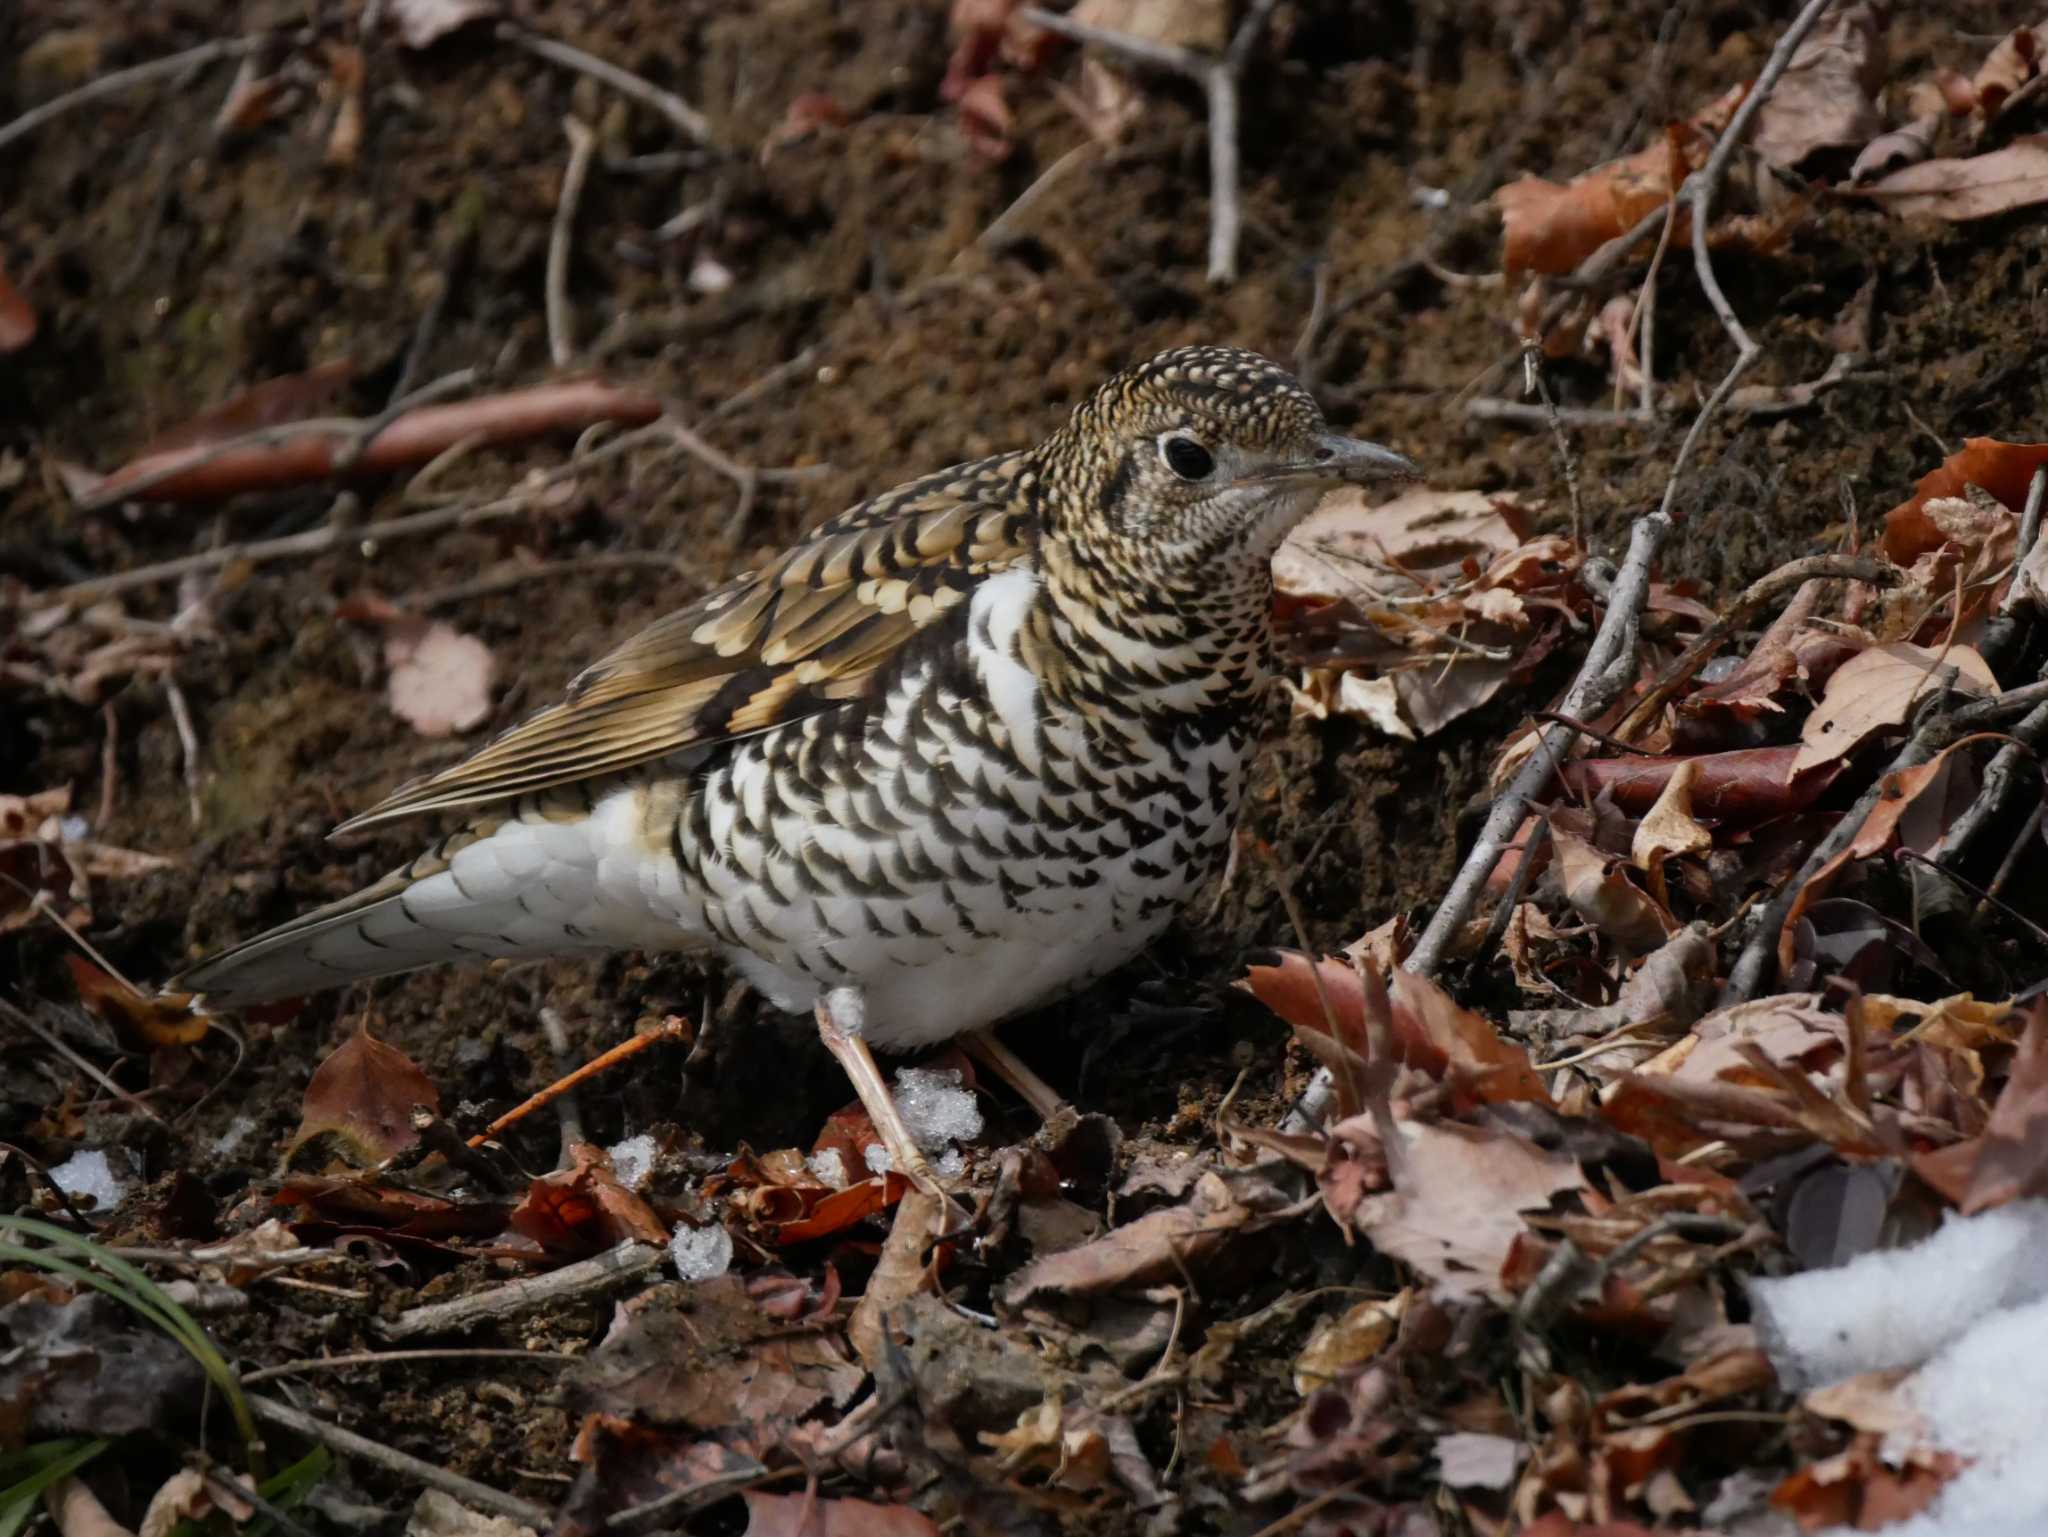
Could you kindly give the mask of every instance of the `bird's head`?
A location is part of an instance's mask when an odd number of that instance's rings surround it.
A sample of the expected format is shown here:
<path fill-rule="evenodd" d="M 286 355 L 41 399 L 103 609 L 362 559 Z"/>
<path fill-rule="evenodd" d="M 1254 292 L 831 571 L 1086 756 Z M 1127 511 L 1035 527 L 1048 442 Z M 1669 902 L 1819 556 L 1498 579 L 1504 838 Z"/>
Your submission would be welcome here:
<path fill-rule="evenodd" d="M 1112 377 L 1077 407 L 1069 424 L 1048 444 L 1045 468 L 1055 532 L 1134 561 L 1191 576 L 1205 571 L 1219 576 L 1218 562 L 1268 559 L 1289 530 L 1329 491 L 1344 484 L 1421 478 L 1413 462 L 1382 446 L 1332 433 L 1314 399 L 1288 372 L 1255 352 L 1200 345 L 1168 351 Z"/>

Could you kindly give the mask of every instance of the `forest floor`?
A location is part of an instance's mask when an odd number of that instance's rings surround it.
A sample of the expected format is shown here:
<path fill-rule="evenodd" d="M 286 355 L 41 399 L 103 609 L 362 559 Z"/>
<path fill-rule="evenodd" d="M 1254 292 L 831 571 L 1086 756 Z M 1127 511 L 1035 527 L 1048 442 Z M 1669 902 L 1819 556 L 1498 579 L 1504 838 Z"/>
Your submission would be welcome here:
<path fill-rule="evenodd" d="M 21 113 L 120 69 L 223 38 L 265 41 L 51 120 L 0 153 L 0 324 L 17 289 L 36 334 L 0 360 L 0 868 L 52 895 L 0 907 L 0 1208 L 84 1223 L 115 1248 L 202 1251 L 281 1219 L 295 1259 L 159 1260 L 152 1272 L 236 1290 L 202 1321 L 245 1374 L 314 1356 L 445 1346 L 450 1356 L 275 1376 L 261 1391 L 585 1533 L 664 1495 L 644 1524 L 707 1532 L 1502 1531 L 1596 1520 L 1757 1532 L 1858 1515 L 1790 1481 L 1861 1444 L 1760 1366 L 1741 1278 L 1805 1264 L 1770 1158 L 1886 1170 L 1885 1220 L 1971 1202 L 1913 1161 L 1978 1136 L 2014 1065 L 2013 1004 L 2044 971 L 2038 844 L 1994 910 L 1964 923 L 1888 858 L 1784 951 L 1812 1003 L 1798 1061 L 1862 1101 L 1857 1128 L 1779 1118 L 1768 1145 L 1597 1113 L 1623 1079 L 1531 1071 L 1599 1034 L 1562 1016 L 1615 1004 L 1639 957 L 1701 923 L 1709 997 L 1743 942 L 1737 915 L 1784 880 L 1922 724 L 1913 699 L 1865 722 L 1810 795 L 1619 873 L 1571 871 L 1570 850 L 1639 851 L 1649 808 L 1580 793 L 1516 923 L 1463 937 L 1430 994 L 1395 997 L 1393 1028 L 1433 1042 L 1394 1099 L 1432 1130 L 1543 1150 L 1542 1194 L 1457 1218 L 1514 1262 L 1468 1285 L 1372 1224 L 1403 1163 L 1362 1130 L 1340 1146 L 1271 1135 L 1321 1057 L 1347 1065 L 1340 1013 L 1384 1025 L 1364 958 L 1397 958 L 1431 918 L 1503 784 L 1497 761 L 1573 678 L 1604 609 L 1598 566 L 1672 490 L 1639 662 L 1645 686 L 1744 587 L 1799 558 L 1875 548 L 1889 512 L 1968 439 L 2039 436 L 2048 231 L 2035 210 L 1916 219 L 1843 189 L 1858 143 L 1823 145 L 1800 179 L 1733 157 L 1714 269 L 1761 356 L 1672 480 L 1682 441 L 1736 355 L 1680 229 L 1646 284 L 1646 239 L 1541 366 L 1569 454 L 1522 383 L 1531 260 L 1504 282 L 1500 188 L 1633 155 L 1760 72 L 1793 9 L 1728 1 L 1271 6 L 1242 72 L 1239 274 L 1211 282 L 1208 132 L 1197 86 L 1035 34 L 975 59 L 973 18 L 1008 8 L 876 0 L 522 0 L 518 24 L 662 85 L 703 115 L 702 134 L 494 28 L 492 5 L 163 7 L 22 0 L 0 18 L 0 135 Z M 368 882 L 418 852 L 409 823 L 330 843 L 334 824 L 549 700 L 588 659 L 846 506 L 922 471 L 1036 440 L 1120 365 L 1193 340 L 1253 347 L 1296 368 L 1336 426 L 1410 453 L 1471 520 L 1481 558 L 1423 583 L 1432 602 L 1541 546 L 1546 574 L 1496 582 L 1498 676 L 1407 666 L 1406 741 L 1337 684 L 1401 671 L 1315 625 L 1344 594 L 1286 588 L 1298 691 L 1276 699 L 1233 869 L 1142 961 L 1002 1033 L 1085 1116 L 1044 1130 L 1005 1087 L 981 1084 L 960 1187 L 991 1210 L 932 1264 L 886 1248 L 900 1180 L 835 1200 L 801 1155 L 859 1143 L 844 1081 L 806 1022 L 779 1017 L 708 959 L 652 956 L 424 972 L 189 1038 L 108 994 L 101 966 L 149 987 L 194 958 Z M 377 417 L 396 397 L 467 369 L 472 397 L 590 372 L 690 429 L 533 484 L 607 439 L 585 420 L 417 463 L 179 501 L 93 495 L 93 482 L 251 386 L 284 380 L 270 400 L 201 422 L 201 439 L 309 416 Z M 1921 613 L 1847 609 L 1809 633 L 1993 659 L 1991 689 L 2025 686 L 1981 636 L 2010 589 L 2028 460 L 1989 476 L 1980 525 L 1883 547 Z M 366 1123 L 422 1097 L 462 1139 L 578 1062 L 673 1017 L 688 1023 L 577 1093 L 581 1140 L 613 1156 L 535 1197 L 565 1138 L 552 1108 L 516 1125 L 487 1169 L 441 1157 L 363 1174 L 410 1135 Z M 1834 973 L 1886 998 L 1985 998 L 1948 1096 L 1911 1095 L 1893 1138 L 1859 1082 L 1867 1047 Z M 730 1274 L 656 1284 L 650 1271 L 462 1330 L 391 1333 L 408 1312 L 679 1229 L 731 1237 Z M 122 1433 L 85 1481 L 130 1526 L 201 1434 L 199 1401 L 145 1364 L 153 1426 L 37 1421 L 0 1365 L 0 1455 L 38 1434 Z M 1979 1 L 1891 15 L 1873 73 L 1895 122 L 1915 82 L 1970 77 L 2027 13 Z M 1803 657 L 1742 707 L 1645 738 L 1660 758 L 1795 745 L 1833 666 Z M 319 1530 L 427 1528 L 412 1473 L 343 1453 L 298 1509 Z M 1626 1297 L 1615 1252 L 1651 1191 L 1719 1200 Z M 432 734 L 391 690 L 409 647 L 431 643 L 484 699 Z M 1097 18 L 1217 49 L 1237 13 L 1193 1 L 1087 6 Z M 1940 125 L 1947 157 L 2035 141 L 2040 94 L 2005 118 L 1981 103 Z M 1987 885 L 2015 837 L 1950 862 L 1935 845 L 1975 794 L 1983 753 L 1909 845 Z M 1594 315 L 1653 296 L 1653 410 Z M 1528 1306 L 1543 1263 L 1572 1243 L 1611 1262 L 1600 1297 Z M 594 136 L 551 331 L 549 259 L 572 144 L 565 118 Z M 106 1210 L 56 1200 L 39 1172 L 106 1149 L 122 1188 Z M 524 489 L 516 507 L 409 537 L 364 526 Z M 196 572 L 107 593 L 94 580 L 213 550 Z M 1729 639 L 1739 659 L 1784 611 L 1789 586 Z M 216 1402 L 204 1441 L 225 1465 L 243 1461 Z M 252 559 L 234 548 L 303 534 L 303 552 Z M 897 1302 L 888 1322 L 848 1313 L 875 1286 Z M 273 1468 L 312 1443 L 269 1424 Z M 1516 1060 L 1463 1033 L 1483 1015 Z M 1799 1098 L 1756 1068 L 1742 1092 Z"/>

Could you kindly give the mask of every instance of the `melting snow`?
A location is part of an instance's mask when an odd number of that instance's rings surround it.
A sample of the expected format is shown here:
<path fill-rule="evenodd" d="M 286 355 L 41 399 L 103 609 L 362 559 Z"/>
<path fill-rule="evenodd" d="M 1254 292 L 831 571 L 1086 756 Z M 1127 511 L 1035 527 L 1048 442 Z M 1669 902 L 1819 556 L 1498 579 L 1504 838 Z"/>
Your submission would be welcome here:
<path fill-rule="evenodd" d="M 671 1253 L 678 1275 L 685 1281 L 703 1280 L 722 1275 L 729 1269 L 734 1253 L 733 1240 L 724 1227 L 715 1223 L 702 1228 L 694 1228 L 685 1223 L 678 1225 L 671 1239 Z"/>

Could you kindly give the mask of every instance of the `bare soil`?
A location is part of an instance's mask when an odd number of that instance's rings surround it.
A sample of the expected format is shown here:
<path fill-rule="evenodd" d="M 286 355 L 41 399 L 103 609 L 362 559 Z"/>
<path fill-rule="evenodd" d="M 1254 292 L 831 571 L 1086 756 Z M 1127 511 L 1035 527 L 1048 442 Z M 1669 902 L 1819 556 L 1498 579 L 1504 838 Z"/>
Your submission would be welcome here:
<path fill-rule="evenodd" d="M 1337 424 L 1412 452 L 1440 484 L 1515 491 L 1563 521 L 1566 493 L 1548 434 L 1467 419 L 1469 393 L 1516 394 L 1511 297 L 1431 274 L 1495 270 L 1498 230 L 1474 202 L 1517 173 L 1575 173 L 1755 71 L 1789 8 L 1724 0 L 1680 5 L 1665 48 L 1662 3 L 1279 5 L 1244 101 L 1247 234 L 1236 285 L 1208 285 L 1205 137 L 1199 96 L 1174 81 L 1149 82 L 1144 119 L 1121 149 L 1050 187 L 999 252 L 976 237 L 1085 132 L 1041 79 L 1015 88 L 1015 152 L 993 165 L 969 146 L 937 94 L 948 51 L 944 6 L 879 0 L 531 2 L 522 20 L 682 92 L 733 149 L 650 170 L 677 140 L 658 118 L 475 29 L 424 52 L 372 51 L 365 142 L 353 169 L 326 168 L 318 103 L 225 145 L 209 129 L 232 66 L 67 115 L 0 164 L 0 259 L 41 311 L 39 342 L 0 364 L 0 449 L 28 467 L 0 496 L 0 572 L 40 589 L 232 541 L 310 528 L 335 514 L 332 488 L 130 513 L 78 513 L 39 468 L 49 455 L 109 470 L 152 436 L 251 383 L 346 355 L 357 372 L 339 410 L 375 414 L 438 301 L 414 382 L 470 366 L 515 383 L 548 371 L 542 276 L 571 111 L 600 128 L 603 146 L 576 225 L 570 296 L 593 362 L 669 397 L 726 453 L 756 466 L 831 466 L 820 478 L 764 487 L 736 532 L 733 483 L 687 456 L 617 460 L 530 518 L 228 574 L 212 636 L 177 663 L 201 745 L 201 820 L 188 818 L 180 742 L 161 687 L 137 680 L 98 709 L 16 691 L 0 698 L 0 791 L 73 784 L 83 808 L 99 797 L 110 731 L 113 817 L 94 837 L 176 858 L 171 871 L 99 888 L 94 942 L 139 980 L 370 880 L 416 851 L 409 826 L 331 844 L 335 821 L 519 716 L 610 643 L 860 497 L 926 469 L 1037 438 L 1107 371 L 1170 344 L 1215 339 L 1298 360 Z M 317 1000 L 286 1026 L 253 1026 L 240 1064 L 222 1039 L 121 1074 L 177 1117 L 166 1129 L 26 1064 L 28 1044 L 7 1040 L 0 1137 L 64 1151 L 47 1133 L 75 1110 L 78 1140 L 128 1144 L 155 1200 L 181 1171 L 201 1182 L 204 1230 L 271 1179 L 313 1066 L 366 1019 L 457 1099 L 496 1112 L 554 1075 L 537 1008 L 560 1010 L 583 1057 L 664 1013 L 717 1017 L 713 1058 L 685 1076 L 678 1047 L 581 1096 L 593 1141 L 669 1122 L 706 1151 L 805 1145 L 847 1090 L 807 1030 L 727 997 L 727 975 L 696 960 L 619 956 L 602 963 L 433 972 Z M 1766 350 L 1753 382 L 1796 383 L 1827 364 L 1826 326 L 1874 278 L 1882 387 L 1851 387 L 1776 423 L 1724 416 L 1704 441 L 1667 572 L 1711 599 L 1879 514 L 1965 435 L 2040 436 L 2048 227 L 2024 214 L 1936 229 L 1827 206 L 1779 254 L 1724 263 L 1729 298 Z M 1274 1118 L 1306 1075 L 1285 1027 L 1229 987 L 1256 947 L 1298 942 L 1274 881 L 1287 871 L 1314 945 L 1340 945 L 1399 910 L 1424 916 L 1456 864 L 1460 818 L 1506 728 L 1548 699 L 1514 697 L 1417 746 L 1381 741 L 1354 723 L 1291 724 L 1278 704 L 1233 879 L 1149 956 L 1076 1001 L 1010 1026 L 1008 1041 L 1056 1085 L 1141 1140 L 1196 1147 L 1233 1083 L 1248 1119 Z M 573 1421 L 543 1384 L 484 1366 L 320 1380 L 324 1414 L 543 1505 L 560 1497 Z M 673 557 L 672 568 L 597 567 L 437 609 L 494 648 L 504 682 L 489 724 L 462 741 L 425 741 L 386 708 L 374 636 L 334 610 L 366 590 L 404 601 L 461 584 L 514 548 L 551 562 L 631 550 Z M 335 8 L 24 0 L 0 13 L 0 121 L 94 74 L 246 28 L 340 25 Z M 354 1272 L 344 1293 L 219 1318 L 216 1331 L 250 1361 L 369 1346 L 368 1316 L 495 1276 L 422 1264 Z M 1597 544 L 1659 497 L 1689 412 L 1662 426 L 1572 433 Z M 1657 374 L 1710 389 L 1731 350 L 1676 251 L 1660 285 Z M 2012 6 L 1972 3 L 1893 18 L 1893 78 L 1913 78 L 2025 18 Z M 1283 1291 L 1356 1275 L 1333 1239 L 1281 1244 L 1272 1272 L 1203 1302 L 1206 1322 L 1243 1315 Z M 70 998 L 63 943 L 45 927 L 0 936 L 0 974 L 20 997 Z M 1246 1421 L 1273 1420 L 1308 1316 L 1239 1358 Z M 464 457 L 443 488 L 481 494 L 563 461 L 564 440 Z M 764 155 L 759 148 L 801 92 L 828 91 L 851 121 Z M 590 1306 L 486 1344 L 588 1340 L 605 1322 Z M 1607 403 L 1603 361 L 1560 364 L 1562 405 Z M 716 204 L 702 244 L 664 247 L 651 233 L 682 206 Z M 362 517 L 398 511 L 402 478 L 354 485 Z M 551 1161 L 555 1128 L 542 1116 L 513 1138 L 529 1166 Z M 360 1468 L 350 1488 L 395 1513 L 412 1492 Z M 728 291 L 700 294 L 687 280 L 700 248 L 733 273 Z M 721 413 L 721 407 L 808 347 L 809 366 Z M 1028 1135 L 1029 1116 L 1001 1097 L 992 1143 Z M 168 588 L 130 599 L 132 615 L 171 618 Z M 1328 323 L 1296 352 L 1320 282 Z M 29 45 L 76 28 L 78 56 Z M 1236 1529 L 1206 1505 L 1195 1529 Z"/>

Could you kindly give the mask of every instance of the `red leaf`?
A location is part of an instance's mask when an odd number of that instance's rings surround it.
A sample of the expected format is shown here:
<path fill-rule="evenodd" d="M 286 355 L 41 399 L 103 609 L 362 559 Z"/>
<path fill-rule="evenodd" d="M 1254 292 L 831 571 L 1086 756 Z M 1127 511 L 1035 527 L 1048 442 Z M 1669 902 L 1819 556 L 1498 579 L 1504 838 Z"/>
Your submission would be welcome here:
<path fill-rule="evenodd" d="M 315 1071 L 305 1090 L 300 1125 L 287 1149 L 286 1158 L 312 1138 L 330 1133 L 354 1151 L 364 1164 L 384 1162 L 418 1141 L 411 1119 L 415 1105 L 439 1113 L 438 1089 L 417 1065 L 401 1051 L 360 1031 L 331 1053 Z"/>

